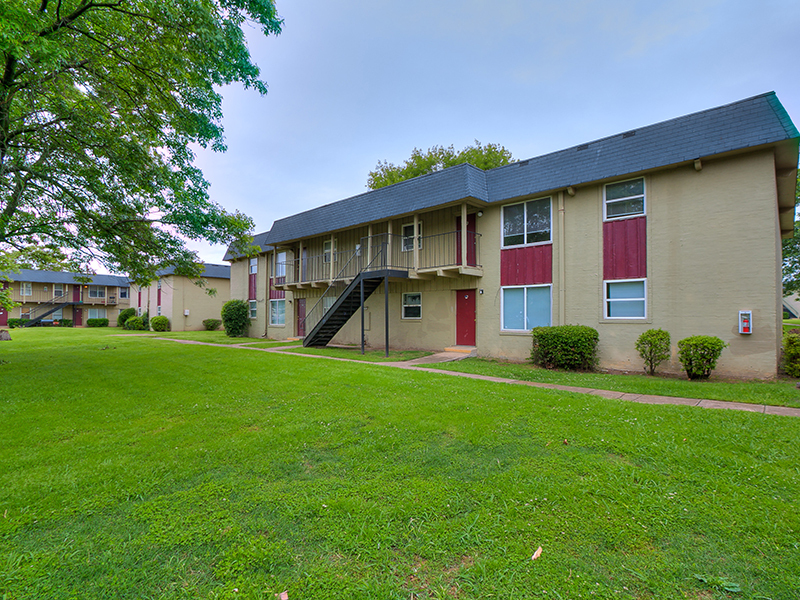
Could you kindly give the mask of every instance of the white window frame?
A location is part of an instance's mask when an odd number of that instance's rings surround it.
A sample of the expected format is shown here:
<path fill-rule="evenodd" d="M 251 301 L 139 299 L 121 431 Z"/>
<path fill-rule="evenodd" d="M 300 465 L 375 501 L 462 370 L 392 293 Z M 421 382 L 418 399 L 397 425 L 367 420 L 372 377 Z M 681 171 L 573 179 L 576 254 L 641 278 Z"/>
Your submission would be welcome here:
<path fill-rule="evenodd" d="M 553 234 L 553 199 L 550 195 L 546 197 L 536 198 L 503 206 L 501 212 L 500 226 L 501 244 L 501 248 L 512 248 L 550 244 L 552 244 Z M 536 233 L 526 231 L 528 221 L 527 216 L 528 208 L 528 204 L 547 200 L 549 207 L 549 222 L 548 239 L 528 243 L 527 238 L 529 233 Z M 523 220 L 523 243 L 506 245 L 505 240 L 505 209 L 520 205 L 524 205 Z"/>
<path fill-rule="evenodd" d="M 32 296 L 32 282 L 21 282 L 20 287 L 20 295 L 24 297 L 25 296 Z"/>
<path fill-rule="evenodd" d="M 161 305 L 158 305 L 157 308 L 157 316 L 161 316 L 162 312 L 162 308 Z"/>
<path fill-rule="evenodd" d="M 411 223 L 401 225 L 401 252 L 410 252 L 414 250 L 413 240 L 414 236 L 414 224 Z M 418 249 L 422 249 L 422 223 L 420 220 L 417 227 L 417 235 Z M 409 227 L 410 229 L 410 234 L 405 233 Z"/>
<path fill-rule="evenodd" d="M 535 284 L 533 285 L 525 285 L 505 286 L 501 287 L 501 301 L 500 305 L 501 309 L 500 319 L 501 331 L 514 333 L 523 332 L 529 332 L 533 329 L 519 329 L 505 328 L 505 295 L 507 290 L 518 289 L 526 290 L 532 288 L 548 288 L 549 292 L 549 300 L 550 310 L 547 326 L 551 326 L 553 321 L 553 299 L 552 284 Z M 527 290 L 523 298 L 523 324 L 526 324 L 528 320 L 527 309 Z"/>
<path fill-rule="evenodd" d="M 87 308 L 87 319 L 100 319 L 107 318 L 107 310 L 104 308 Z M 96 316 L 91 316 L 94 314 Z"/>
<path fill-rule="evenodd" d="M 63 320 L 63 308 L 59 308 L 48 317 L 54 321 L 59 321 Z"/>
<path fill-rule="evenodd" d="M 274 277 L 277 278 L 286 277 L 286 267 L 287 253 L 285 251 L 277 253 L 276 257 L 275 272 Z"/>
<path fill-rule="evenodd" d="M 20 318 L 23 319 L 30 319 L 31 317 L 31 307 L 20 307 Z"/>
<path fill-rule="evenodd" d="M 96 299 L 105 299 L 106 295 L 105 286 L 93 285 L 88 285 L 88 297 Z"/>
<path fill-rule="evenodd" d="M 256 257 L 250 259 L 249 268 L 249 274 L 256 274 L 258 271 L 258 258 Z"/>
<path fill-rule="evenodd" d="M 269 317 L 271 326 L 285 326 L 286 308 L 286 303 L 285 299 L 270 299 L 270 312 Z M 283 319 L 282 321 L 278 318 L 279 316 L 277 309 L 274 309 L 273 306 L 280 306 L 280 303 L 283 303 Z"/>
<path fill-rule="evenodd" d="M 646 215 L 646 182 L 644 176 L 610 183 L 603 186 L 603 221 L 609 221 L 632 218 Z M 608 187 L 640 180 L 642 183 L 642 193 L 630 196 L 615 198 L 611 200 L 607 200 Z M 630 213 L 622 215 L 608 216 L 608 205 L 634 200 L 642 198 L 642 209 L 640 212 Z"/>
<path fill-rule="evenodd" d="M 338 298 L 335 296 L 324 296 L 322 299 L 322 307 L 323 315 L 327 313 L 333 306 Z"/>
<path fill-rule="evenodd" d="M 256 319 L 257 317 L 257 300 L 250 300 L 248 301 L 249 305 L 249 315 L 250 319 Z"/>
<path fill-rule="evenodd" d="M 402 305 L 401 316 L 402 320 L 422 320 L 422 311 L 421 292 L 409 292 L 402 294 L 402 298 L 401 305 Z M 410 316 L 406 314 L 406 308 L 419 308 L 419 316 Z M 419 304 L 410 304 L 407 299 L 412 296 L 419 296 Z"/>
<path fill-rule="evenodd" d="M 64 284 L 62 283 L 54 283 L 53 288 L 53 297 L 55 298 L 60 297 L 64 297 L 65 295 Z"/>
<path fill-rule="evenodd" d="M 336 247 L 336 240 L 331 241 L 330 239 L 323 241 L 323 264 L 330 264 L 332 259 L 334 263 L 337 262 Z"/>
<path fill-rule="evenodd" d="M 647 278 L 636 278 L 632 279 L 603 280 L 603 319 L 611 321 L 630 320 L 635 320 L 642 321 L 648 319 Z M 636 282 L 642 282 L 643 296 L 641 297 L 626 299 L 611 299 L 608 297 L 609 285 L 621 283 L 634 283 Z M 614 317 L 610 316 L 610 307 L 613 302 L 643 302 L 643 316 L 618 316 Z"/>
<path fill-rule="evenodd" d="M 119 298 L 122 299 L 129 299 L 130 297 L 129 287 L 119 287 Z"/>

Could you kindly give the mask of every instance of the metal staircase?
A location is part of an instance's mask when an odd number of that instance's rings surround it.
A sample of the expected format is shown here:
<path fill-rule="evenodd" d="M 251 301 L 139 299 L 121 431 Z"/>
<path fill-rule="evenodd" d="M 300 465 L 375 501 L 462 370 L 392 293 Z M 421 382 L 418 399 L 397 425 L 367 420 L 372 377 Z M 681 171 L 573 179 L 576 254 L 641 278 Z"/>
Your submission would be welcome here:
<path fill-rule="evenodd" d="M 31 310 L 31 316 L 30 320 L 26 321 L 23 326 L 28 327 L 39 324 L 45 317 L 67 306 L 82 304 L 82 301 L 74 301 L 66 300 L 67 296 L 57 296 L 52 299 L 36 307 Z M 40 314 L 38 314 L 41 310 L 45 311 Z"/>
<path fill-rule="evenodd" d="M 388 278 L 408 278 L 408 269 L 387 266 L 387 244 L 383 243 L 375 248 L 375 254 L 364 267 L 359 266 L 367 260 L 362 255 L 363 246 L 358 247 L 306 317 L 304 323 L 307 328 L 309 324 L 315 323 L 304 337 L 302 346 L 325 346 L 358 310 L 372 293 Z M 354 260 L 359 264 L 358 274 L 337 295 L 337 290 L 343 287 L 342 275 L 347 272 Z"/>

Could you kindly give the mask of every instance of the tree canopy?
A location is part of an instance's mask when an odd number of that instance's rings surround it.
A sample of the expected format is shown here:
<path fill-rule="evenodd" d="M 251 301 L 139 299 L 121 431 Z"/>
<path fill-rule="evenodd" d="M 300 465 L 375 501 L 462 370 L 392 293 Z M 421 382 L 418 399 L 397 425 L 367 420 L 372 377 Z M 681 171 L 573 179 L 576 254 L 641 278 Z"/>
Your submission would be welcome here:
<path fill-rule="evenodd" d="M 185 247 L 186 238 L 225 244 L 246 239 L 252 221 L 240 212 L 229 213 L 210 199 L 206 180 L 195 165 L 191 144 L 224 152 L 220 87 L 237 82 L 264 95 L 267 89 L 250 57 L 242 28 L 253 23 L 265 34 L 279 34 L 282 24 L 272 0 L 1 0 L 0 5 L 0 255 L 6 255 L 35 246 L 63 249 L 71 260 L 85 264 L 94 260 L 141 283 L 154 279 L 156 269 L 173 265 L 179 274 L 198 275 L 197 257 Z"/>
<path fill-rule="evenodd" d="M 782 266 L 783 294 L 788 295 L 794 293 L 800 293 L 800 221 L 795 221 L 794 228 L 794 237 L 782 240 L 782 255 L 783 261 Z M 796 203 L 800 203 L 800 179 L 796 185 Z"/>
<path fill-rule="evenodd" d="M 488 144 L 483 147 L 479 141 L 475 139 L 475 145 L 466 147 L 457 152 L 452 145 L 447 147 L 439 146 L 434 146 L 423 152 L 415 147 L 410 157 L 401 165 L 396 165 L 387 161 L 379 162 L 375 170 L 370 172 L 368 176 L 367 187 L 373 190 L 419 176 L 431 173 L 460 164 L 467 163 L 485 170 L 508 164 L 513 161 L 511 152 L 502 146 L 495 144 Z"/>

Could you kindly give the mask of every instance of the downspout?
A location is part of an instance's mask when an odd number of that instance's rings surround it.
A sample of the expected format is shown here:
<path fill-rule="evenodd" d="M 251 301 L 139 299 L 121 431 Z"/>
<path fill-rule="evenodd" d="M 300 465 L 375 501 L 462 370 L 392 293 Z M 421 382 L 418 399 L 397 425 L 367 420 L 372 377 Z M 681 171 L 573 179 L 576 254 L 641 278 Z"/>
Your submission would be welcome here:
<path fill-rule="evenodd" d="M 560 191 L 558 195 L 558 264 L 559 292 L 558 298 L 559 308 L 558 324 L 562 325 L 566 324 L 565 289 L 565 214 L 565 203 L 564 192 Z"/>

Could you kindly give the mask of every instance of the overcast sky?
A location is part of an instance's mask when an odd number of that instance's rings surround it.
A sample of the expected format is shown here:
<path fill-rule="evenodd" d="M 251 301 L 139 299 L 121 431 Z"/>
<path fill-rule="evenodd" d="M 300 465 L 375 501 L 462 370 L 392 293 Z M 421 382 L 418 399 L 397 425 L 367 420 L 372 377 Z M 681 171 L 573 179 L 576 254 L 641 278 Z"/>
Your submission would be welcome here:
<path fill-rule="evenodd" d="M 504 145 L 520 160 L 774 90 L 797 126 L 800 120 L 800 0 L 558 0 L 547 2 L 515 0 L 277 0 L 278 13 L 285 21 L 281 36 L 266 38 L 253 28 L 247 33 L 251 54 L 270 90 L 266 97 L 234 85 L 223 90 L 227 153 L 198 150 L 197 161 L 210 184 L 211 198 L 229 211 L 242 211 L 255 220 L 255 234 L 270 229 L 276 219 L 365 192 L 367 175 L 381 159 L 400 164 L 413 149 L 452 144 L 458 149 L 477 141 Z M 191 244 L 205 262 L 221 263 L 226 248 Z"/>

